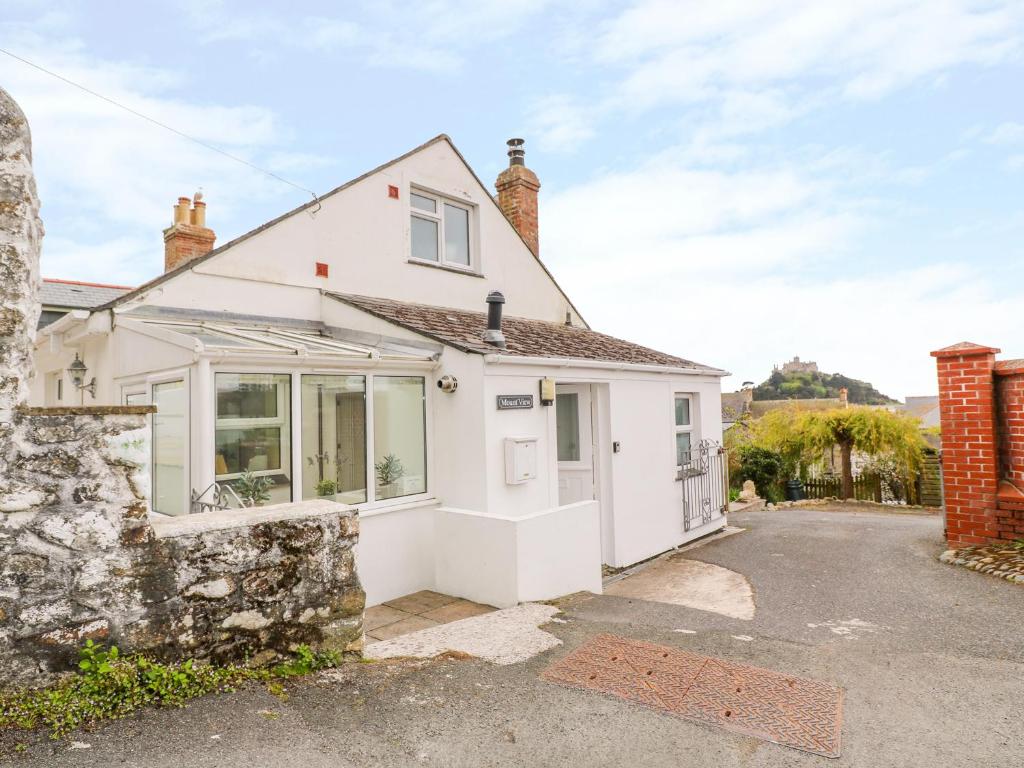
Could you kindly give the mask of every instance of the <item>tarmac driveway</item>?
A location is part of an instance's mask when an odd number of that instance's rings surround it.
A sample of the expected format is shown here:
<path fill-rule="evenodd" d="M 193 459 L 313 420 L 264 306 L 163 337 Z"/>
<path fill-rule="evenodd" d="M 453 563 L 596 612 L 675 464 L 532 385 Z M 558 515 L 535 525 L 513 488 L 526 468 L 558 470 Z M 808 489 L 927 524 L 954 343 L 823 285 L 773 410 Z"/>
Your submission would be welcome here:
<path fill-rule="evenodd" d="M 747 529 L 683 554 L 743 574 L 752 588 L 756 610 L 751 620 L 681 606 L 607 595 L 570 600 L 559 622 L 544 626 L 564 644 L 521 664 L 499 666 L 478 660 L 355 664 L 311 682 L 291 686 L 286 702 L 258 688 L 200 701 L 183 710 L 154 711 L 73 738 L 89 747 L 38 741 L 15 764 L 77 766 L 368 766 L 853 766 L 1024 765 L 1024 587 L 940 563 L 941 521 L 935 516 L 791 510 L 732 515 L 730 523 Z M 544 683 L 538 675 L 550 664 L 598 633 L 612 633 L 834 683 L 845 688 L 842 757 L 831 760 L 653 712 L 614 699 Z"/>

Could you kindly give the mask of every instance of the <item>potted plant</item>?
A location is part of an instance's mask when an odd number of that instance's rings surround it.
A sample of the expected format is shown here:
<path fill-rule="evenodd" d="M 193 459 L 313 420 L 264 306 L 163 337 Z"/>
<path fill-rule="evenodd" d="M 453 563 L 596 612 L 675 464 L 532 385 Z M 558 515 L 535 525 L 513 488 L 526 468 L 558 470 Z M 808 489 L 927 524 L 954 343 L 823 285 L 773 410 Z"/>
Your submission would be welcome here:
<path fill-rule="evenodd" d="M 395 487 L 396 483 L 405 473 L 401 460 L 393 454 L 388 454 L 379 461 L 374 464 L 378 489 L 384 491 L 386 496 L 394 495 Z"/>
<path fill-rule="evenodd" d="M 329 479 L 322 479 L 316 485 L 316 492 L 319 497 L 334 498 L 337 491 L 337 485 L 336 481 Z"/>
<path fill-rule="evenodd" d="M 255 475 L 252 471 L 245 470 L 233 484 L 233 488 L 247 507 L 259 506 L 270 500 L 269 488 L 273 485 L 272 479 L 266 476 Z"/>

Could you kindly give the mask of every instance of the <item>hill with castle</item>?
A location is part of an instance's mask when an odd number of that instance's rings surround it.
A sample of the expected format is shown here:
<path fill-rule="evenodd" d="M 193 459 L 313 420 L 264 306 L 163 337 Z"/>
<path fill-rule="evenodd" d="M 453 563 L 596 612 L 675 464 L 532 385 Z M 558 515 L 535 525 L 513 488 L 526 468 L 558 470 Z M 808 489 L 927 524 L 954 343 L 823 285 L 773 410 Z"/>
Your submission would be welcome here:
<path fill-rule="evenodd" d="M 898 402 L 875 389 L 870 383 L 849 377 L 839 373 L 830 374 L 819 371 L 817 363 L 812 361 L 801 361 L 799 357 L 795 357 L 790 361 L 775 367 L 767 380 L 753 388 L 753 401 L 796 399 L 808 399 L 839 398 L 841 389 L 846 389 L 848 402 L 852 404 L 885 405 Z"/>

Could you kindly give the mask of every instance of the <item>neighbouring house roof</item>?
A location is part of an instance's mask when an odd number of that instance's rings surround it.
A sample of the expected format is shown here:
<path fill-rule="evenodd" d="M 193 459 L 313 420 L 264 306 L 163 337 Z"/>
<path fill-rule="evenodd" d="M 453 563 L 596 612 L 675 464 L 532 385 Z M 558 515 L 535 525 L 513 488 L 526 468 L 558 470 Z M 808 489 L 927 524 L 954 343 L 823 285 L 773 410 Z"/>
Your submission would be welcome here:
<path fill-rule="evenodd" d="M 486 313 L 396 301 L 387 299 L 343 294 L 328 293 L 327 295 L 376 317 L 467 353 L 500 354 L 529 357 L 564 358 L 698 369 L 716 375 L 725 373 L 721 370 L 587 329 L 558 323 L 507 316 L 501 322 L 507 348 L 501 349 L 482 341 L 487 322 Z"/>
<path fill-rule="evenodd" d="M 893 409 L 919 419 L 923 428 L 938 426 L 940 422 L 939 413 L 939 400 L 938 396 L 908 396 L 905 403 Z"/>
<path fill-rule="evenodd" d="M 842 407 L 842 401 L 838 398 L 813 398 L 807 399 L 761 400 L 756 400 L 751 403 L 750 412 L 756 419 L 771 411 L 788 408 L 803 411 L 819 411 Z"/>
<path fill-rule="evenodd" d="M 118 296 L 110 299 L 99 308 L 105 309 L 112 308 L 117 304 L 141 295 L 154 287 L 215 257 L 242 242 L 301 212 L 311 209 L 318 210 L 322 201 L 382 171 L 439 142 L 446 142 L 493 203 L 507 220 L 492 192 L 483 182 L 472 168 L 447 134 L 440 134 L 423 144 L 339 186 L 324 194 L 285 213 L 214 249 L 203 255 L 185 262 L 179 266 L 155 277 L 149 281 Z M 582 315 L 539 257 L 534 256 L 541 268 L 576 314 L 586 323 Z M 529 246 L 510 221 L 509 224 L 528 250 Z"/>
<path fill-rule="evenodd" d="M 39 298 L 43 307 L 74 309 L 88 309 L 107 303 L 120 297 L 133 290 L 132 286 L 126 286 L 46 278 L 41 281 Z"/>

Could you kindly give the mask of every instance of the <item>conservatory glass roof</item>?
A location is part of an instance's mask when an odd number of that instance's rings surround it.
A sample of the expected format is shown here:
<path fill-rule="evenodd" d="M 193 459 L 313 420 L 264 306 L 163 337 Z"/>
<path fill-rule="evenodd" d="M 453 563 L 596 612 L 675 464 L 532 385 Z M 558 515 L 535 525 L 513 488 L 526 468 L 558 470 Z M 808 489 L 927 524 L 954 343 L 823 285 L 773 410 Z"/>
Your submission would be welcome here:
<path fill-rule="evenodd" d="M 327 357 L 342 357 L 355 359 L 410 360 L 431 360 L 435 355 L 430 350 L 418 348 L 411 343 L 407 345 L 392 343 L 370 344 L 335 338 L 329 326 L 309 327 L 287 327 L 239 324 L 228 322 L 169 320 L 165 321 L 146 319 L 141 323 L 149 329 L 158 329 L 185 337 L 180 341 L 201 351 L 221 350 L 233 354 L 246 354 Z"/>

